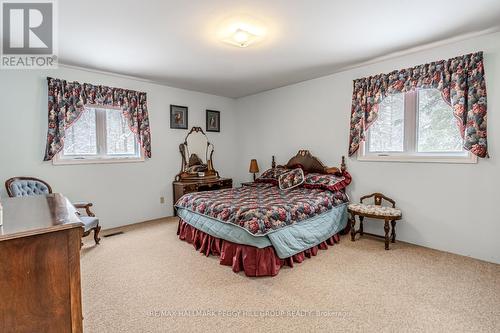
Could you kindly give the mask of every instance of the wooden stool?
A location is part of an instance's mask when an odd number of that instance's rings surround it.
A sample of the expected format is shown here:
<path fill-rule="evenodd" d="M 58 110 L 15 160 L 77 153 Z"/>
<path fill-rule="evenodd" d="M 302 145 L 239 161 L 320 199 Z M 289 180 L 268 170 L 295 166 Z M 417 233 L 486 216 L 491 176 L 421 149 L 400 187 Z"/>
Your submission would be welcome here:
<path fill-rule="evenodd" d="M 395 201 L 380 193 L 372 193 L 374 194 L 364 196 L 360 198 L 360 204 L 349 204 L 348 211 L 350 215 L 351 231 L 351 241 L 355 241 L 355 236 L 358 232 L 361 236 L 365 234 L 363 230 L 363 221 L 365 217 L 375 219 L 384 220 L 385 242 L 385 250 L 389 250 L 389 239 L 393 243 L 395 243 L 396 236 L 395 231 L 396 221 L 402 218 L 402 211 L 396 208 Z M 363 204 L 363 200 L 374 196 L 374 205 L 369 205 Z M 356 232 L 355 228 L 356 221 L 355 219 L 356 215 L 359 215 L 360 227 Z M 388 207 L 382 206 L 382 198 L 392 204 L 392 207 Z M 389 235 L 390 228 L 388 223 L 390 222 L 392 229 L 390 236 Z M 380 236 L 368 233 L 365 233 L 370 235 L 380 237 Z"/>

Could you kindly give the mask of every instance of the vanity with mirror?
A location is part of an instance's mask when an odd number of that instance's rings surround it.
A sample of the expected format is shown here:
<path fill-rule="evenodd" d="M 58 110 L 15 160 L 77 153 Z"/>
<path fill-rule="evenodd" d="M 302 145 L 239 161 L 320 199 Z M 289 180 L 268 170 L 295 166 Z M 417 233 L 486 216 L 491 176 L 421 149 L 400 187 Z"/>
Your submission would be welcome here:
<path fill-rule="evenodd" d="M 204 132 L 201 127 L 193 127 L 187 135 L 183 143 L 179 144 L 179 149 L 181 156 L 181 170 L 176 176 L 173 185 L 173 201 L 174 205 L 180 197 L 187 193 L 223 189 L 232 187 L 232 179 L 228 178 L 221 178 L 217 170 L 215 170 L 213 161 L 214 147 Z"/>

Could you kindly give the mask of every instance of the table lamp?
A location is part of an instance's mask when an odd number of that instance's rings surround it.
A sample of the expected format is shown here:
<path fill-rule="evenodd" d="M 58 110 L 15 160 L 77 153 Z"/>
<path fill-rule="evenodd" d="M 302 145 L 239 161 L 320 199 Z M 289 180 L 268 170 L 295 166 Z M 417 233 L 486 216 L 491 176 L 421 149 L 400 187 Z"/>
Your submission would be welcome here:
<path fill-rule="evenodd" d="M 254 182 L 256 178 L 256 173 L 260 172 L 259 171 L 259 169 L 258 164 L 256 159 L 251 159 L 249 170 L 250 173 L 253 173 L 253 178 Z"/>

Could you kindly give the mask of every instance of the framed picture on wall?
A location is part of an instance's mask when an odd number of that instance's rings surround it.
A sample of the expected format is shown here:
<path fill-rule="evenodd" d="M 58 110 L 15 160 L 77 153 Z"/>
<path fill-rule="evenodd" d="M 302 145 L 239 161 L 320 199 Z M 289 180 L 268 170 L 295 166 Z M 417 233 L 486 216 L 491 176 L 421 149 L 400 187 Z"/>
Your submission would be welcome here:
<path fill-rule="evenodd" d="M 206 131 L 209 132 L 220 132 L 220 111 L 210 110 L 206 110 Z"/>
<path fill-rule="evenodd" d="M 184 106 L 174 105 L 170 105 L 170 128 L 173 129 L 187 129 L 188 127 L 188 107 Z"/>

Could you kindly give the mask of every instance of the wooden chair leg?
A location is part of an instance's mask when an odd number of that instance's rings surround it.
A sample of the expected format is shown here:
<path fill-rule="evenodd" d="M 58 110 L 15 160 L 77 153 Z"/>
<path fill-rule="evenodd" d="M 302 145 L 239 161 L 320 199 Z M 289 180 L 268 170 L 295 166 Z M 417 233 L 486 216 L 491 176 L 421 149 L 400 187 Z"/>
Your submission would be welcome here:
<path fill-rule="evenodd" d="M 389 250 L 389 230 L 390 232 L 389 220 L 386 219 L 384 224 L 385 238 L 385 250 Z"/>
<path fill-rule="evenodd" d="M 97 246 L 97 243 L 98 245 L 100 241 L 100 237 L 98 236 L 101 229 L 101 226 L 98 225 L 95 229 L 94 227 L 94 240 Z"/>
<path fill-rule="evenodd" d="M 363 231 L 363 224 L 364 216 L 359 216 L 360 223 L 360 227 L 359 230 L 360 236 L 363 236 L 364 232 Z"/>
<path fill-rule="evenodd" d="M 351 241 L 355 242 L 355 233 L 356 235 L 355 226 L 356 223 L 355 218 L 355 214 L 351 213 L 351 220 L 350 218 L 351 228 L 350 232 L 351 234 Z"/>
<path fill-rule="evenodd" d="M 395 230 L 396 222 L 397 221 L 393 220 L 391 222 L 392 231 L 391 232 L 391 242 L 394 243 L 395 243 L 396 235 Z"/>

